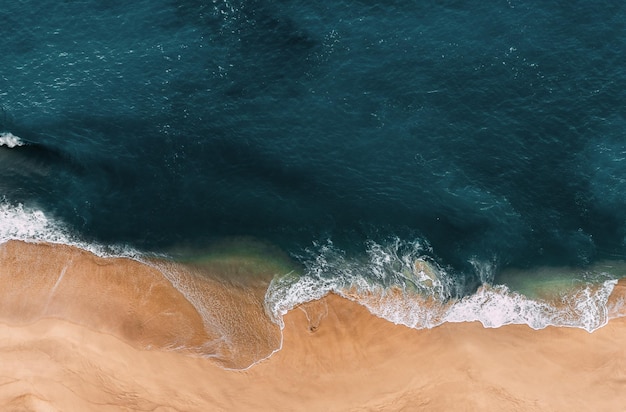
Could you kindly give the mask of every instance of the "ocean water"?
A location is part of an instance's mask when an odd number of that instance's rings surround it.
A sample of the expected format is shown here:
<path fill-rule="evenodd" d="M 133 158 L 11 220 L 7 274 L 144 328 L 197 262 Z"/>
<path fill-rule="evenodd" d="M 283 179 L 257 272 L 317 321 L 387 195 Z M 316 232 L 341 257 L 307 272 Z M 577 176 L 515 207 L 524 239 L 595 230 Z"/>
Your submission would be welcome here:
<path fill-rule="evenodd" d="M 448 1 L 210 1 L 142 0 L 134 1 L 2 1 L 0 92 L 0 237 L 73 243 L 101 254 L 133 256 L 187 249 L 198 253 L 221 239 L 250 237 L 279 246 L 300 266 L 299 271 L 275 274 L 265 302 L 277 318 L 296 304 L 333 291 L 353 296 L 381 316 L 413 327 L 429 327 L 445 321 L 480 320 L 488 326 L 522 322 L 538 328 L 550 324 L 594 329 L 606 322 L 606 300 L 616 279 L 626 275 L 622 261 L 626 256 L 626 68 L 626 4 L 614 1 L 503 1 L 483 3 Z M 542 294 L 554 290 L 568 309 L 554 309 Z M 421 299 L 440 301 L 435 311 Z M 392 299 L 392 290 L 402 290 L 403 298 Z"/>

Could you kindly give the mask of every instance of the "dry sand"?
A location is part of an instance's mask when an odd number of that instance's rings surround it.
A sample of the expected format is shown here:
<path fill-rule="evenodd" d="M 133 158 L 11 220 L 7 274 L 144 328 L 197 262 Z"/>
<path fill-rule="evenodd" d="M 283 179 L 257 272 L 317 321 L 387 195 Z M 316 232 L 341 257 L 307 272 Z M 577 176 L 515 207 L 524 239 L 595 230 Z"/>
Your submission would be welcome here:
<path fill-rule="evenodd" d="M 236 292 L 248 296 L 238 317 L 207 324 L 201 320 L 195 307 L 150 268 L 133 261 L 101 259 L 73 248 L 12 242 L 0 246 L 0 411 L 90 411 L 109 410 L 176 411 L 421 411 L 626 411 L 626 318 L 618 318 L 591 334 L 579 329 L 552 328 L 536 331 L 524 326 L 508 326 L 489 330 L 476 323 L 445 324 L 430 330 L 412 330 L 375 317 L 357 304 L 332 294 L 293 310 L 284 317 L 283 348 L 272 356 L 244 371 L 225 370 L 223 366 L 238 366 L 237 359 L 259 357 L 272 350 L 274 331 L 265 324 L 262 313 L 253 307 L 259 292 L 236 284 Z M 234 343 L 221 345 L 215 342 L 218 332 L 210 327 L 221 327 L 220 333 L 235 334 Z M 228 295 L 222 289 L 234 286 L 208 282 L 216 296 Z M 194 349 L 169 352 L 171 338 Z M 625 287 L 620 283 L 611 298 L 616 301 L 626 296 Z M 255 326 L 234 333 L 229 328 L 240 329 L 244 320 Z M 248 338 L 253 352 L 243 349 Z M 153 285 L 151 294 L 144 293 L 148 285 Z M 214 343 L 204 346 L 202 338 Z M 65 267 L 64 278 L 57 282 Z"/>

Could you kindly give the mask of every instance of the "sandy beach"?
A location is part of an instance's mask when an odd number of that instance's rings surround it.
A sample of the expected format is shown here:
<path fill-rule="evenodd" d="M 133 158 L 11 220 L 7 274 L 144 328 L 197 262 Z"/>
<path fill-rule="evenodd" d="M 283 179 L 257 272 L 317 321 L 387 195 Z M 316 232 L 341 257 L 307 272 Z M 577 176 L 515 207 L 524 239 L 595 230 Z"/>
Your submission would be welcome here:
<path fill-rule="evenodd" d="M 211 328 L 185 296 L 146 265 L 127 259 L 103 259 L 72 247 L 10 242 L 0 245 L 1 322 L 0 327 L 0 409 L 10 411 L 77 411 L 81 410 L 220 411 L 262 410 L 276 411 L 626 411 L 626 318 L 616 318 L 592 334 L 580 329 L 550 327 L 537 331 L 521 324 L 486 330 L 480 323 L 450 323 L 428 330 L 413 330 L 376 317 L 360 305 L 333 294 L 294 309 L 285 316 L 281 350 L 269 355 L 280 346 L 280 331 L 270 325 L 259 303 L 262 282 L 252 286 L 205 281 L 205 288 L 212 287 L 217 309 L 222 299 L 244 302 Z M 615 287 L 609 307 L 614 307 L 626 294 L 622 282 Z M 266 358 L 246 370 L 232 370 L 252 360 Z M 226 289 L 247 299 L 235 299 Z"/>

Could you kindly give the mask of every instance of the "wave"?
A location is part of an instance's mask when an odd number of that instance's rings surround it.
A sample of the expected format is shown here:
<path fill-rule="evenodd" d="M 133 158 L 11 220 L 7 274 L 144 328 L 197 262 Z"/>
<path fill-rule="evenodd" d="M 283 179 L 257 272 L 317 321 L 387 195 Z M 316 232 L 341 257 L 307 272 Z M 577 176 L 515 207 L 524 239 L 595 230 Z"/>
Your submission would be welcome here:
<path fill-rule="evenodd" d="M 268 290 L 266 303 L 274 320 L 282 324 L 282 317 L 293 308 L 310 301 L 319 299 L 332 292 L 364 306 L 373 314 L 394 323 L 417 329 L 431 329 L 444 323 L 479 322 L 486 328 L 495 328 L 512 324 L 526 325 L 536 330 L 550 326 L 579 328 L 592 332 L 607 324 L 609 317 L 609 298 L 618 280 L 607 280 L 600 284 L 585 284 L 574 290 L 562 294 L 554 300 L 533 299 L 512 291 L 505 285 L 484 285 L 475 293 L 464 298 L 440 301 L 432 297 L 409 292 L 398 287 L 386 288 L 368 285 L 364 288 L 365 281 L 351 287 L 338 286 L 330 282 L 320 282 L 306 276 L 294 282 L 274 281 Z M 619 307 L 610 312 L 620 312 Z"/>
<path fill-rule="evenodd" d="M 533 297 L 511 290 L 507 285 L 490 283 L 494 278 L 496 263 L 475 260 L 471 262 L 483 284 L 472 293 L 461 295 L 464 286 L 459 280 L 467 276 L 456 276 L 430 258 L 421 241 L 406 242 L 395 239 L 385 244 L 368 243 L 366 260 L 349 259 L 330 242 L 317 248 L 317 258 L 304 260 L 306 270 L 303 276 L 290 274 L 273 278 L 266 295 L 266 304 L 273 319 L 280 324 L 284 315 L 292 309 L 306 302 L 319 299 L 330 293 L 335 293 L 363 305 L 373 314 L 394 323 L 417 329 L 433 328 L 447 322 L 479 322 L 490 329 L 512 324 L 524 324 L 534 329 L 542 329 L 549 326 L 580 328 L 592 332 L 608 323 L 610 311 L 616 313 L 620 310 L 609 311 L 609 298 L 622 272 L 610 273 L 601 267 L 590 267 L 582 278 L 572 269 L 562 269 L 569 272 L 570 282 L 542 297 Z"/>
<path fill-rule="evenodd" d="M 43 211 L 32 207 L 27 207 L 20 203 L 14 205 L 5 199 L 0 198 L 0 244 L 10 240 L 19 240 L 29 242 L 43 242 L 75 246 L 81 249 L 89 251 L 100 257 L 125 257 L 138 258 L 142 253 L 127 245 L 103 245 L 86 241 L 72 231 L 59 221 L 46 215 Z"/>
<path fill-rule="evenodd" d="M 0 146 L 5 146 L 9 148 L 13 148 L 25 145 L 25 142 L 21 140 L 18 136 L 16 136 L 9 132 L 4 132 L 0 133 Z"/>

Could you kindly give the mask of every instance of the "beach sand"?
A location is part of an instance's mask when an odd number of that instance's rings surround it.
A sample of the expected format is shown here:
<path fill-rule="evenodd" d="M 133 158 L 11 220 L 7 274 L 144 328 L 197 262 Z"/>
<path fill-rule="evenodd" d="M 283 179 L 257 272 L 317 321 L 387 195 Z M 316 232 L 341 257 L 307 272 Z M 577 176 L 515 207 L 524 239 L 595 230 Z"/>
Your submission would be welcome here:
<path fill-rule="evenodd" d="M 267 356 L 280 346 L 280 335 L 262 309 L 262 284 L 225 283 L 209 278 L 187 282 L 202 282 L 202 293 L 215 295 L 215 311 L 222 303 L 236 306 L 228 315 L 208 322 L 198 314 L 198 302 L 192 303 L 151 266 L 126 259 L 104 259 L 68 246 L 10 242 L 0 245 L 0 411 L 107 411 L 128 410 L 171 411 L 540 411 L 626 411 L 626 318 L 618 318 L 591 334 L 581 329 L 548 327 L 537 331 L 521 324 L 486 330 L 480 323 L 450 323 L 428 330 L 413 330 L 376 317 L 360 305 L 333 294 L 291 310 L 284 318 L 282 349 L 245 370 L 231 370 Z M 620 281 L 611 298 L 613 307 L 626 295 L 626 287 Z"/>

